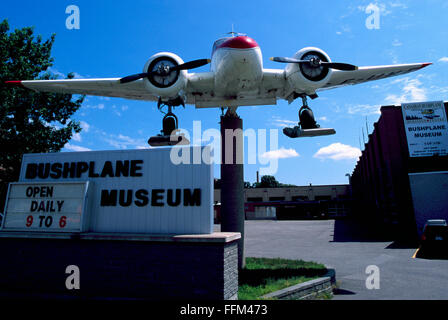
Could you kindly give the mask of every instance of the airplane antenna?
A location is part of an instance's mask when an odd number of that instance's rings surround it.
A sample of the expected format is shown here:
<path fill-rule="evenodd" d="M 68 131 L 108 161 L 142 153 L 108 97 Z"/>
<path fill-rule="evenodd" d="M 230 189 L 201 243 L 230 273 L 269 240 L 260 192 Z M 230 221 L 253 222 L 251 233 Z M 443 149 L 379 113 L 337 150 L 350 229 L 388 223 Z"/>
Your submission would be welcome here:
<path fill-rule="evenodd" d="M 234 25 L 232 22 L 232 31 L 231 32 L 233 38 L 235 34 L 234 29 Z"/>
<path fill-rule="evenodd" d="M 358 137 L 360 149 L 362 152 L 362 146 L 359 131 L 358 133 Z"/>
<path fill-rule="evenodd" d="M 369 134 L 368 125 L 367 116 L 365 118 L 366 122 L 366 126 L 367 136 Z"/>
<path fill-rule="evenodd" d="M 364 130 L 365 129 L 361 128 L 362 129 L 363 141 L 364 145 L 366 142 L 365 141 L 365 137 Z"/>

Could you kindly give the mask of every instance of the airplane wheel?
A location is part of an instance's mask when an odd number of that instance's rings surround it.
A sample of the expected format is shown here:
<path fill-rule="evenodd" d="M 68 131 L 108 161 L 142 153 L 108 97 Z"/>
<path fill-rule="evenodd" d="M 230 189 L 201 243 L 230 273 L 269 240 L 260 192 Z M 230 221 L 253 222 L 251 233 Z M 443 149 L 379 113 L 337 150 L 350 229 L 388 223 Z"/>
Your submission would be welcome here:
<path fill-rule="evenodd" d="M 317 128 L 319 127 L 316 122 L 312 110 L 308 107 L 303 105 L 299 111 L 299 117 L 300 123 L 299 123 L 302 129 L 312 129 Z"/>
<path fill-rule="evenodd" d="M 173 130 L 177 129 L 177 118 L 174 114 L 170 113 L 168 113 L 163 119 L 163 135 L 167 136 L 172 134 Z"/>

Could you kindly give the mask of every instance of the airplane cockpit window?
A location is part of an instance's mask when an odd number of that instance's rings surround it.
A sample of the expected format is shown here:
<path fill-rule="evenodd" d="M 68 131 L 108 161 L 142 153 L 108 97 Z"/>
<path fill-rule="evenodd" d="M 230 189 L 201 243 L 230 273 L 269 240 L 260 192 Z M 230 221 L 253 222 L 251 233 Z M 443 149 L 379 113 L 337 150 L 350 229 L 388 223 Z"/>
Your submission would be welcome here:
<path fill-rule="evenodd" d="M 215 41 L 213 45 L 212 51 L 212 55 L 220 44 L 221 46 L 221 44 L 231 38 L 229 37 L 224 37 L 226 38 L 221 38 Z"/>

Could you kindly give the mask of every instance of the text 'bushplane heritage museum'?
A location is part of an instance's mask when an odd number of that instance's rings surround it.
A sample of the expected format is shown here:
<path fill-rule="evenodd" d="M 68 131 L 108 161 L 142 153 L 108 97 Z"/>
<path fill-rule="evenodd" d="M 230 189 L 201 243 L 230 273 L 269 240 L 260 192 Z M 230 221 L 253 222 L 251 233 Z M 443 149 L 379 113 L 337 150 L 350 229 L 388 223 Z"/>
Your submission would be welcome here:
<path fill-rule="evenodd" d="M 221 38 L 214 42 L 211 59 L 200 59 L 184 63 L 178 55 L 168 52 L 161 52 L 154 55 L 146 62 L 142 73 L 132 75 L 121 78 L 45 80 L 7 81 L 7 85 L 16 85 L 38 91 L 73 94 L 79 94 L 114 97 L 150 101 L 157 101 L 159 110 L 166 106 L 168 112 L 164 115 L 161 134 L 149 139 L 149 144 L 155 146 L 189 143 L 182 135 L 177 135 L 178 120 L 171 110 L 175 107 L 187 104 L 194 105 L 198 108 L 227 108 L 228 112 L 234 112 L 237 107 L 259 105 L 275 105 L 280 98 L 292 103 L 296 98 L 301 98 L 303 104 L 299 110 L 299 124 L 292 128 L 284 128 L 283 133 L 291 138 L 335 134 L 335 129 L 322 128 L 316 123 L 313 113 L 307 103 L 307 97 L 316 98 L 318 91 L 401 75 L 418 70 L 432 63 L 422 63 L 358 67 L 350 64 L 333 62 L 323 50 L 313 47 L 307 47 L 300 50 L 292 57 L 274 57 L 270 60 L 287 64 L 284 69 L 263 69 L 262 53 L 256 41 L 250 37 L 232 32 L 232 36 Z M 188 73 L 188 70 L 203 66 L 211 62 L 210 72 Z"/>

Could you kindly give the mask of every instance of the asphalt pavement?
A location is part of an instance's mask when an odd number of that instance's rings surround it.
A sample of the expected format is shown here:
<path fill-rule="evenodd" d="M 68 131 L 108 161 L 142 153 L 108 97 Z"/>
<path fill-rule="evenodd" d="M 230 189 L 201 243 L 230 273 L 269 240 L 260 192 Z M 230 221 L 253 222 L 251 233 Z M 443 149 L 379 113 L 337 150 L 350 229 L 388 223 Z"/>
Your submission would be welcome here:
<path fill-rule="evenodd" d="M 443 300 L 448 299 L 448 260 L 413 258 L 417 248 L 413 246 L 404 246 L 370 233 L 369 229 L 351 221 L 341 220 L 295 221 L 252 221 L 245 222 L 245 253 L 247 257 L 262 257 L 296 259 L 318 262 L 336 270 L 336 279 L 339 287 L 333 299 L 338 300 L 372 300 L 382 299 L 391 300 L 398 299 L 402 300 L 415 299 L 421 300 L 434 299 Z M 374 266 L 376 279 L 372 280 L 372 269 L 366 270 L 369 266 Z"/>

